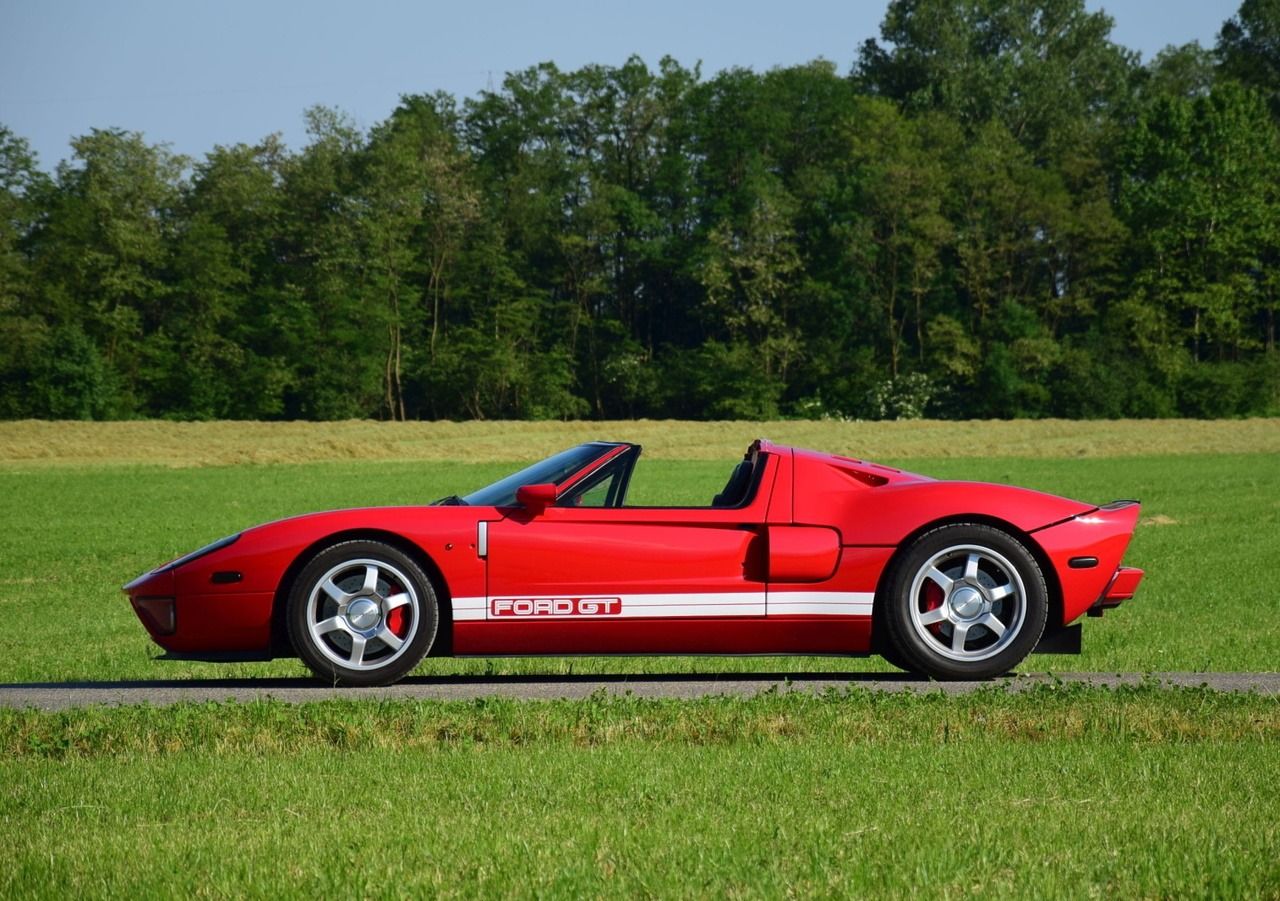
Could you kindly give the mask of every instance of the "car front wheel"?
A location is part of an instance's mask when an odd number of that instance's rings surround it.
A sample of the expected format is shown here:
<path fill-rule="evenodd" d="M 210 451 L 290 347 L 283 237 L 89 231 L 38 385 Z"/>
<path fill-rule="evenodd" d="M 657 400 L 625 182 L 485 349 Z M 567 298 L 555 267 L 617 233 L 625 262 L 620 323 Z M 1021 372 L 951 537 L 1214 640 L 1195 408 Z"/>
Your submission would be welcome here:
<path fill-rule="evenodd" d="M 394 547 L 377 541 L 344 541 L 321 551 L 307 564 L 296 579 L 288 600 L 288 627 L 294 648 L 319 680 L 354 686 L 389 685 L 409 673 L 427 653 L 435 638 L 438 621 L 437 599 L 428 578 L 412 559 Z"/>
<path fill-rule="evenodd" d="M 904 667 L 940 679 L 984 679 L 1005 673 L 1021 663 L 1039 641 L 1047 621 L 1048 597 L 1044 575 L 1032 554 L 1011 534 L 984 524 L 964 523 L 938 527 L 917 539 L 896 564 L 881 612 L 892 649 Z"/>

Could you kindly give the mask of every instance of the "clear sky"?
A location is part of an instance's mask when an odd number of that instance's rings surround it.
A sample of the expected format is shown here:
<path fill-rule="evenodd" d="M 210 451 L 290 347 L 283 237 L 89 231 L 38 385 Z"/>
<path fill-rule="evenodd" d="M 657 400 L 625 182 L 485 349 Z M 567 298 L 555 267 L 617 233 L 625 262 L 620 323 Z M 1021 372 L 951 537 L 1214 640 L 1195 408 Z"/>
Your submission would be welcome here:
<path fill-rule="evenodd" d="M 277 2 L 271 0 L 0 0 L 0 122 L 29 141 L 48 170 L 69 153 L 68 140 L 97 126 L 141 131 L 149 142 L 168 142 L 176 152 L 199 156 L 217 144 L 249 143 L 278 130 L 293 148 L 306 143 L 301 112 L 316 103 L 342 108 L 363 128 L 385 119 L 402 94 L 445 90 L 462 98 L 501 82 L 503 73 L 549 60 L 568 70 L 589 63 L 619 64 L 636 52 L 652 66 L 665 54 L 691 66 L 701 60 L 704 75 L 738 64 L 760 70 L 825 57 L 847 72 L 862 42 L 877 33 L 887 3 L 855 0 L 632 0 L 477 0 L 454 2 L 396 0 Z M 1222 22 L 1236 11 L 1239 3 L 1209 0 L 1085 0 L 1089 9 L 1105 8 L 1116 22 L 1112 38 L 1149 58 L 1164 47 L 1196 40 L 1211 47 Z"/>

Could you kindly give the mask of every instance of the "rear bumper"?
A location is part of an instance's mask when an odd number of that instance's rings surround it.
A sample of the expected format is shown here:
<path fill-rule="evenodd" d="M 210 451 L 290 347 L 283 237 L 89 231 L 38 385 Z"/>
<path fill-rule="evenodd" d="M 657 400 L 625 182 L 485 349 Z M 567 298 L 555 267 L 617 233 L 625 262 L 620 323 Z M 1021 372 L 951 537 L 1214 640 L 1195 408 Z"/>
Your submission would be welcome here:
<path fill-rule="evenodd" d="M 1118 606 L 1124 601 L 1132 598 L 1145 574 L 1143 570 L 1135 567 L 1119 566 L 1102 594 L 1087 612 L 1089 616 L 1101 616 L 1107 610 Z"/>
<path fill-rule="evenodd" d="M 1050 560 L 1061 592 L 1063 616 L 1059 625 L 1067 625 L 1094 608 L 1095 604 L 1107 598 L 1109 592 L 1114 592 L 1112 607 L 1131 596 L 1142 571 L 1120 566 L 1122 558 L 1132 537 L 1140 511 L 1138 502 L 1123 501 L 1110 504 L 1032 533 L 1033 538 Z M 1120 579 L 1120 572 L 1136 572 L 1138 577 L 1126 576 Z"/>

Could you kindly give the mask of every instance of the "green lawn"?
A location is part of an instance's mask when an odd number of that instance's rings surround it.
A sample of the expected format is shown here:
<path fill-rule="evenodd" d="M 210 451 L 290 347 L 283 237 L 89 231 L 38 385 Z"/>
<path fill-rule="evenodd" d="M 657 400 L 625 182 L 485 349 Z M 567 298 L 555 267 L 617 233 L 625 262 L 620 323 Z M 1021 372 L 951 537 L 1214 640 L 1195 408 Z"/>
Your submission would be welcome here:
<path fill-rule="evenodd" d="M 0 616 L 23 627 L 0 630 L 0 682 L 303 674 L 298 661 L 228 665 L 160 661 L 118 588 L 136 574 L 214 538 L 275 517 L 339 506 L 422 502 L 478 486 L 509 471 L 514 464 L 358 462 L 175 469 L 156 467 L 14 467 L 0 469 L 0 561 Z M 1033 656 L 1027 668 L 1144 671 L 1175 670 L 1274 670 L 1280 660 L 1280 631 L 1270 627 L 1276 599 L 1273 570 L 1280 537 L 1280 454 L 1245 454 L 1093 459 L 889 460 L 932 475 L 1015 483 L 1096 502 L 1134 496 L 1144 501 L 1143 519 L 1126 560 L 1149 572 L 1137 598 L 1100 620 L 1086 620 L 1084 654 L 1078 657 Z M 879 661 L 838 658 L 620 658 L 592 659 L 427 660 L 421 672 L 437 673 L 626 672 L 863 670 L 888 667 Z M 697 461 L 642 461 L 633 483 L 633 500 L 640 503 L 704 502 L 722 486 L 728 464 Z"/>
<path fill-rule="evenodd" d="M 0 710 L 0 897 L 295 896 L 599 896 L 1280 897 L 1280 796 L 1271 786 L 1280 748 L 1280 704 L 1273 698 L 1180 691 L 1045 688 L 1012 697 L 997 690 L 956 698 L 859 692 L 678 702 L 599 697 L 583 702 L 224 704 L 41 712 Z M 227 666 L 161 661 L 118 589 L 121 583 L 165 559 L 253 523 L 314 509 L 423 501 L 477 487 L 519 464 L 364 460 L 181 468 L 0 459 L 0 618 L 0 682 L 303 675 L 297 661 Z M 1145 511 L 1127 560 L 1149 571 L 1138 598 L 1086 627 L 1083 656 L 1030 658 L 1025 670 L 1274 670 L 1280 657 L 1273 569 L 1280 543 L 1280 454 L 1266 453 L 884 460 L 933 475 L 1015 483 L 1096 502 L 1139 496 Z M 889 668 L 875 658 L 593 658 L 426 661 L 428 673 L 847 671 Z M 722 486 L 730 463 L 657 458 L 641 464 L 632 487 L 636 503 L 703 502 Z"/>
<path fill-rule="evenodd" d="M 0 711 L 0 897 L 264 896 L 736 896 L 1275 897 L 1280 891 L 1280 802 L 1268 782 L 1280 737 L 1280 707 L 1273 700 L 1189 690 L 1044 688 L 1025 695 L 881 696 L 866 692 L 673 702 L 598 698 L 582 702 L 376 703 L 328 702 L 297 707 L 273 703 L 39 713 Z"/>

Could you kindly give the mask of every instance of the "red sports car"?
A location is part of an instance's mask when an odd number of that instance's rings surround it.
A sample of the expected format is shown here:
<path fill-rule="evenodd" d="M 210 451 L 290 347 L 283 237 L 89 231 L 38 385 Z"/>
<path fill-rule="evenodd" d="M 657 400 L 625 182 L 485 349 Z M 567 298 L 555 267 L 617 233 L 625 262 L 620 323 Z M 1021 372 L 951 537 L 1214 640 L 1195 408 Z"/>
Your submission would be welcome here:
<path fill-rule="evenodd" d="M 733 469 L 723 490 L 702 507 L 626 506 L 627 487 L 642 448 L 630 443 L 593 442 L 571 448 L 464 497 L 451 496 L 432 505 L 344 510 L 306 515 L 262 525 L 225 538 L 140 576 L 124 588 L 153 640 L 172 655 L 193 659 L 259 659 L 299 655 L 321 680 L 352 685 L 386 685 L 408 674 L 426 655 L 707 654 L 881 654 L 899 667 L 941 679 L 981 679 L 1009 671 L 1034 650 L 1079 652 L 1079 616 L 1099 614 L 1133 595 L 1143 572 L 1120 564 L 1139 514 L 1136 501 L 1118 501 L 1101 507 L 1011 486 L 937 480 L 876 464 L 759 440 Z"/>

